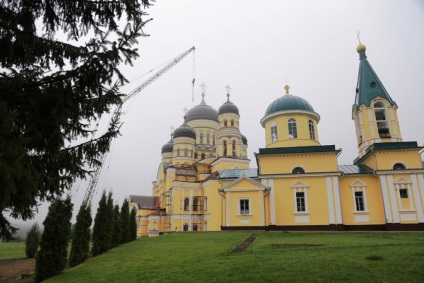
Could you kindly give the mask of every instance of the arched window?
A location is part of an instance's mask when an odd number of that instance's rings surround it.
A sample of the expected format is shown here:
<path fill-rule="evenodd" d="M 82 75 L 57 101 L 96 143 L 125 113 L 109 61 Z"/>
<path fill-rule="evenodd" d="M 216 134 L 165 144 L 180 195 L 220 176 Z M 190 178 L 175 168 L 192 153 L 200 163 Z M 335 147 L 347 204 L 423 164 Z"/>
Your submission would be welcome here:
<path fill-rule="evenodd" d="M 199 144 L 203 144 L 203 133 L 200 133 L 199 140 Z"/>
<path fill-rule="evenodd" d="M 379 137 L 384 138 L 388 138 L 390 137 L 389 124 L 386 118 L 385 108 L 384 103 L 380 102 L 376 102 L 374 105 L 375 116 Z"/>
<path fill-rule="evenodd" d="M 199 197 L 194 197 L 193 200 L 193 211 L 199 211 Z"/>
<path fill-rule="evenodd" d="M 312 120 L 309 120 L 308 125 L 309 123 L 309 128 L 310 138 L 311 140 L 315 140 L 314 125 L 314 124 Z"/>
<path fill-rule="evenodd" d="M 195 224 L 193 226 L 193 231 L 198 231 L 198 226 L 199 225 Z"/>
<path fill-rule="evenodd" d="M 196 153 L 194 153 L 194 158 L 198 159 L 196 158 L 198 158 L 198 154 Z"/>
<path fill-rule="evenodd" d="M 215 135 L 213 135 L 212 138 L 212 144 L 215 145 Z"/>
<path fill-rule="evenodd" d="M 184 150 L 184 156 L 187 157 L 188 155 L 188 150 L 186 147 Z"/>
<path fill-rule="evenodd" d="M 236 156 L 236 141 L 233 140 L 232 145 L 232 156 Z"/>
<path fill-rule="evenodd" d="M 305 173 L 304 169 L 300 167 L 297 167 L 292 170 L 292 174 L 303 174 Z"/>
<path fill-rule="evenodd" d="M 275 124 L 271 126 L 271 134 L 272 142 L 277 142 L 278 140 L 277 125 Z"/>
<path fill-rule="evenodd" d="M 177 156 L 180 156 L 180 149 L 177 149 Z"/>
<path fill-rule="evenodd" d="M 224 126 L 226 127 L 228 122 L 226 121 L 228 120 L 224 120 Z"/>
<path fill-rule="evenodd" d="M 188 231 L 188 224 L 184 224 L 183 227 L 183 231 Z"/>
<path fill-rule="evenodd" d="M 185 198 L 184 201 L 184 209 L 185 211 L 189 211 L 190 210 L 189 207 L 189 198 Z"/>
<path fill-rule="evenodd" d="M 404 170 L 406 169 L 405 165 L 404 165 L 401 163 L 397 163 L 393 166 L 393 170 Z"/>
<path fill-rule="evenodd" d="M 210 135 L 211 134 L 207 133 L 207 144 L 210 144 Z"/>
<path fill-rule="evenodd" d="M 297 129 L 296 120 L 292 118 L 291 117 L 288 121 L 289 138 L 297 138 Z"/>
<path fill-rule="evenodd" d="M 227 156 L 227 141 L 224 140 L 223 143 L 223 156 Z"/>
<path fill-rule="evenodd" d="M 234 120 L 231 120 L 231 126 L 234 127 Z"/>
<path fill-rule="evenodd" d="M 205 159 L 205 154 L 203 152 L 201 155 L 201 160 Z"/>

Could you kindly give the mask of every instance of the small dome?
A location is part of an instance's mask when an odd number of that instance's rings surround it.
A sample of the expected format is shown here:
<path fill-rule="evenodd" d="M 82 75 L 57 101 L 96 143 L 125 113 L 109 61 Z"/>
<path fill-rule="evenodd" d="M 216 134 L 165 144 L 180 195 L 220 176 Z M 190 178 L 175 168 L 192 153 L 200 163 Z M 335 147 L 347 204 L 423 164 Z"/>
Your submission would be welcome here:
<path fill-rule="evenodd" d="M 220 107 L 218 111 L 218 115 L 220 115 L 224 113 L 233 113 L 239 115 L 239 111 L 238 107 L 229 100 L 229 94 L 227 94 L 228 100 Z"/>
<path fill-rule="evenodd" d="M 172 153 L 173 151 L 173 141 L 172 136 L 171 134 L 171 139 L 164 145 L 162 146 L 161 153 Z"/>
<path fill-rule="evenodd" d="M 356 49 L 358 53 L 362 51 L 366 51 L 366 46 L 364 44 L 360 43 L 357 47 Z"/>
<path fill-rule="evenodd" d="M 291 95 L 285 95 L 281 97 L 272 102 L 268 107 L 266 111 L 265 116 L 276 112 L 290 110 L 303 110 L 307 111 L 314 112 L 314 111 L 313 107 L 309 104 L 309 102 L 302 98 L 297 96 Z"/>
<path fill-rule="evenodd" d="M 242 141 L 244 145 L 247 145 L 248 144 L 246 136 L 242 135 L 241 134 Z"/>
<path fill-rule="evenodd" d="M 174 135 L 173 138 L 182 137 L 187 137 L 191 138 L 196 139 L 196 135 L 195 131 L 186 124 L 185 123 L 182 125 L 174 131 Z"/>
<path fill-rule="evenodd" d="M 189 110 L 186 114 L 186 122 L 188 122 L 194 120 L 210 120 L 218 122 L 218 115 L 217 111 L 210 106 L 205 103 L 204 98 L 204 94 L 202 95 L 203 97 L 201 103 L 198 105 Z"/>

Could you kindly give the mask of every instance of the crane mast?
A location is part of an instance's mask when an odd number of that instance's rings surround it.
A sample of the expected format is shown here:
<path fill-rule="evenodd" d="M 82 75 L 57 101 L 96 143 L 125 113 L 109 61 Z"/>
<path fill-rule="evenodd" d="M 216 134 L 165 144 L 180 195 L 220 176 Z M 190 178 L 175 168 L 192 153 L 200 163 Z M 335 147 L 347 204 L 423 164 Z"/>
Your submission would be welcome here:
<path fill-rule="evenodd" d="M 162 68 L 140 85 L 123 98 L 122 101 L 113 112 L 111 120 L 118 119 L 121 114 L 122 105 L 140 92 L 149 85 L 181 61 L 185 57 L 190 53 L 196 51 L 194 46 L 189 49 L 175 58 L 169 63 Z M 92 199 L 94 195 L 101 173 L 106 157 L 107 151 L 101 155 L 99 159 L 100 163 L 95 169 L 84 196 L 83 204 L 87 205 L 91 205 Z M 193 78 L 192 84 L 194 84 L 194 80 Z"/>

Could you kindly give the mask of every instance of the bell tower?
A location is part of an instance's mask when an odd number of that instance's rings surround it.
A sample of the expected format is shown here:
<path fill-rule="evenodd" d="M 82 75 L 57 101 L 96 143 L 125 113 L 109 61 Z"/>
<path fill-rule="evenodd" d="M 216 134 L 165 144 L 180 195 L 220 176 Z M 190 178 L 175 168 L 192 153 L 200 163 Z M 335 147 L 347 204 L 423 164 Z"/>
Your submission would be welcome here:
<path fill-rule="evenodd" d="M 359 58 L 360 62 L 356 92 L 355 102 L 352 108 L 352 118 L 355 124 L 358 148 L 360 158 L 366 154 L 366 149 L 375 143 L 397 142 L 401 142 L 402 139 L 397 114 L 397 106 L 388 93 L 380 80 L 368 61 L 365 52 L 367 47 L 360 42 L 356 50 L 359 54 Z"/>

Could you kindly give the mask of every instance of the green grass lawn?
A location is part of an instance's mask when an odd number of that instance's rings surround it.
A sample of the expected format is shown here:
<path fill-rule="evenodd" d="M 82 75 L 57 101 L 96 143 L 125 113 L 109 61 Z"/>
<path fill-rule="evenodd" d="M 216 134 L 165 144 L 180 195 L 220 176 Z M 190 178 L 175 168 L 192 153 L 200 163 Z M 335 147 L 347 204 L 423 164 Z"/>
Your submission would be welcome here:
<path fill-rule="evenodd" d="M 25 251 L 25 242 L 0 242 L 0 260 L 13 259 L 22 258 L 26 258 Z"/>
<path fill-rule="evenodd" d="M 207 233 L 174 233 L 154 238 L 143 238 L 121 246 L 76 267 L 68 270 L 46 282 L 225 282 L 394 282 L 424 282 L 424 233 L 294 233 L 258 232 L 256 239 L 246 252 L 234 254 L 230 252 L 252 234 L 251 232 L 209 232 Z"/>

